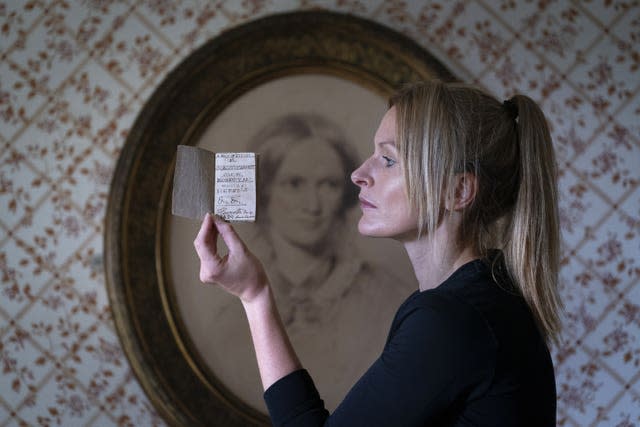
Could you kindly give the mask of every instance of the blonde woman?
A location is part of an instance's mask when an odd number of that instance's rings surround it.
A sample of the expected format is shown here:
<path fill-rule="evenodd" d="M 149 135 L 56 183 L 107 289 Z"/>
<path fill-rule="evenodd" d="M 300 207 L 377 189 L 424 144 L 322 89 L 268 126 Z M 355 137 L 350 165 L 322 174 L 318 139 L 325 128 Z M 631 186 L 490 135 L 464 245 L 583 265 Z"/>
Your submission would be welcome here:
<path fill-rule="evenodd" d="M 326 411 L 311 379 L 298 360 L 283 327 L 265 270 L 228 223 L 207 215 L 194 243 L 201 261 L 200 280 L 218 284 L 240 299 L 247 315 L 269 411 L 274 425 L 415 426 L 554 426 L 556 398 L 554 372 L 547 344 L 558 336 L 560 303 L 556 289 L 559 245 L 555 161 L 549 132 L 542 112 L 532 100 L 520 94 L 503 103 L 473 87 L 431 81 L 414 85 L 395 94 L 374 138 L 374 153 L 352 175 L 352 180 L 360 189 L 361 218 L 357 229 L 366 236 L 395 238 L 404 244 L 420 286 L 398 309 L 380 357 L 371 365 L 332 414 Z M 229 248 L 229 255 L 221 259 L 215 249 L 219 233 Z"/>

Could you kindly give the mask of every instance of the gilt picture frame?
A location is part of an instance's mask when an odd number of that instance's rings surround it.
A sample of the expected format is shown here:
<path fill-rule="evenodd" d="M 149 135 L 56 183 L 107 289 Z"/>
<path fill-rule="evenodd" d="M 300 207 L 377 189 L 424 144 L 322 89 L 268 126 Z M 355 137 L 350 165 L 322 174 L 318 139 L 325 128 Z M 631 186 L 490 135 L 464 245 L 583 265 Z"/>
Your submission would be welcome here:
<path fill-rule="evenodd" d="M 207 355 L 242 332 L 227 331 L 240 325 L 242 319 L 227 316 L 225 321 L 189 317 L 189 312 L 227 312 L 225 296 L 190 283 L 179 274 L 198 277 L 192 264 L 195 253 L 188 255 L 189 261 L 178 260 L 195 236 L 199 224 L 176 221 L 170 214 L 170 198 L 176 149 L 179 144 L 200 145 L 214 150 L 243 151 L 251 149 L 250 139 L 260 134 L 260 129 L 284 116 L 300 112 L 325 118 L 339 127 L 349 141 L 355 141 L 353 150 L 361 161 L 367 146 L 372 146 L 373 125 L 384 111 L 386 99 L 403 84 L 426 79 L 455 80 L 450 72 L 424 49 L 406 37 L 378 24 L 354 16 L 320 11 L 310 11 L 269 16 L 234 28 L 219 35 L 192 53 L 165 78 L 139 114 L 128 136 L 115 170 L 109 197 L 105 230 L 105 263 L 108 291 L 115 323 L 124 350 L 141 385 L 156 408 L 169 425 L 214 425 L 227 426 L 270 425 L 264 409 L 242 394 L 242 377 L 232 384 L 237 374 L 224 375 L 229 368 Z M 219 343 L 206 338 L 206 328 L 217 326 L 228 334 L 218 335 Z M 260 111 L 278 110 L 268 103 L 276 97 L 285 108 L 269 116 Z M 301 341 L 313 341 L 313 334 L 298 326 Z M 252 350 L 241 343 L 238 349 L 251 364 Z M 358 346 L 347 352 L 350 359 L 358 359 Z M 385 258 L 384 254 L 365 261 L 372 265 Z M 244 132 L 236 132 L 238 117 L 242 117 Z M 268 208 L 257 212 L 260 218 L 269 218 Z M 240 231 L 243 237 L 253 234 L 249 229 Z M 359 120 L 365 114 L 368 121 Z"/>

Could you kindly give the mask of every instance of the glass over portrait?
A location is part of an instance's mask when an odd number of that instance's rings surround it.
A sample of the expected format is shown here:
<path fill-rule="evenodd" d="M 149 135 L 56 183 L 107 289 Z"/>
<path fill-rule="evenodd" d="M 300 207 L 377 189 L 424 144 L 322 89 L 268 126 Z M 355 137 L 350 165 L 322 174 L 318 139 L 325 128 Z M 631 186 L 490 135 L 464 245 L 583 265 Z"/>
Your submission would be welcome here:
<path fill-rule="evenodd" d="M 361 212 L 357 206 L 357 189 L 350 181 L 349 175 L 370 153 L 374 132 L 387 107 L 387 100 L 365 87 L 337 77 L 310 74 L 281 78 L 261 85 L 238 98 L 214 119 L 195 145 L 216 152 L 259 152 L 258 183 L 258 218 L 255 223 L 234 225 L 244 240 L 265 265 L 287 330 L 304 367 L 310 371 L 329 410 L 334 409 L 351 387 L 381 352 L 395 309 L 417 286 L 402 247 L 391 240 L 366 239 L 358 235 L 357 224 Z M 248 328 L 240 302 L 217 288 L 200 284 L 198 277 L 199 262 L 191 244 L 200 223 L 172 216 L 167 222 L 168 249 L 166 255 L 180 317 L 196 350 L 213 375 L 235 396 L 256 409 L 265 412 L 260 380 Z"/>

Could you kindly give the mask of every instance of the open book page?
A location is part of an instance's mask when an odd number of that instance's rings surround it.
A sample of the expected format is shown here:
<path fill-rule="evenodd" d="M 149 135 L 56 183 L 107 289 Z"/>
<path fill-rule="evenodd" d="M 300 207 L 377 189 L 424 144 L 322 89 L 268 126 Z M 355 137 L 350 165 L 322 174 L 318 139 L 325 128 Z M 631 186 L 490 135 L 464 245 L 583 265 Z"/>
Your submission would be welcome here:
<path fill-rule="evenodd" d="M 256 177 L 257 155 L 253 153 L 216 153 L 196 147 L 179 145 L 177 151 L 172 198 L 172 214 L 200 221 L 206 213 L 214 213 L 230 221 L 255 221 L 256 213 Z"/>
<path fill-rule="evenodd" d="M 256 153 L 216 153 L 215 190 L 215 213 L 229 221 L 255 221 L 256 213 Z"/>

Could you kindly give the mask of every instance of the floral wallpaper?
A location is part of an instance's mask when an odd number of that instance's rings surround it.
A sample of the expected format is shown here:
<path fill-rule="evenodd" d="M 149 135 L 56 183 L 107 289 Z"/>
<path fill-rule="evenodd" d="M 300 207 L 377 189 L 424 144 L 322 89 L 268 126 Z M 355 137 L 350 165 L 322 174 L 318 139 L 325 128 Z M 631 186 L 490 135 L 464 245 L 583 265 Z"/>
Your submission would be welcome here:
<path fill-rule="evenodd" d="M 519 90 L 539 101 L 550 121 L 560 163 L 561 214 L 563 238 L 562 294 L 566 305 L 564 341 L 554 352 L 558 392 L 558 426 L 640 426 L 640 4 L 631 0 L 538 1 L 524 0 L 417 1 L 347 0 L 0 0 L 0 426 L 137 426 L 164 425 L 137 382 L 120 347 L 106 295 L 102 253 L 105 207 L 112 173 L 132 122 L 155 88 L 168 72 L 193 50 L 225 29 L 272 13 L 315 8 L 351 13 L 384 24 L 413 38 L 446 64 L 460 79 L 481 85 L 504 99 Z"/>

